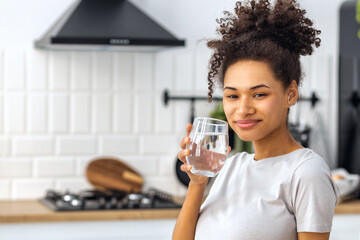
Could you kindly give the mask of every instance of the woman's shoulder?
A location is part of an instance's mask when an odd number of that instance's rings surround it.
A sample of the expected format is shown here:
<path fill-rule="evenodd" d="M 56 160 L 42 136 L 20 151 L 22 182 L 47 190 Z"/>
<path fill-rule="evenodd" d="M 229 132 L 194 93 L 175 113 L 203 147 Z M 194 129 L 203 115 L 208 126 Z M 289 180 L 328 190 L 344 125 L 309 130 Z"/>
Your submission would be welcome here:
<path fill-rule="evenodd" d="M 252 155 L 254 155 L 253 153 L 249 153 L 245 151 L 241 152 L 239 152 L 235 153 L 228 158 L 231 159 L 243 159 L 243 160 L 251 158 Z"/>
<path fill-rule="evenodd" d="M 234 163 L 241 162 L 241 163 L 246 162 L 246 161 L 251 159 L 251 157 L 255 154 L 250 153 L 243 151 L 245 152 L 238 152 L 233 154 L 227 158 L 226 162 L 234 164 Z"/>
<path fill-rule="evenodd" d="M 227 158 L 223 168 L 222 172 L 232 171 L 237 168 L 249 162 L 253 154 L 252 154 L 245 152 L 238 152 L 233 154 Z"/>
<path fill-rule="evenodd" d="M 325 173 L 326 175 L 330 173 L 330 169 L 326 162 L 320 155 L 316 154 L 313 150 L 306 148 L 301 152 L 301 153 L 297 159 L 296 166 L 294 170 L 294 175 L 302 176 L 303 177 L 305 176 L 309 178 L 317 177 L 324 174 Z"/>

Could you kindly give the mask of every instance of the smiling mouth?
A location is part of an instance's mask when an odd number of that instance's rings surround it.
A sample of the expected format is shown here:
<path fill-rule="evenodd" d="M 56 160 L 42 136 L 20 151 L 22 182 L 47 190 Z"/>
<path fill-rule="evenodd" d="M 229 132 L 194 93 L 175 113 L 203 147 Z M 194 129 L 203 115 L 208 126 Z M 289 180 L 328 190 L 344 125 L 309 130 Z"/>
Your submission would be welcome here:
<path fill-rule="evenodd" d="M 258 124 L 261 120 L 239 120 L 237 121 L 236 122 L 236 123 L 239 128 L 243 128 L 244 129 L 253 127 Z"/>

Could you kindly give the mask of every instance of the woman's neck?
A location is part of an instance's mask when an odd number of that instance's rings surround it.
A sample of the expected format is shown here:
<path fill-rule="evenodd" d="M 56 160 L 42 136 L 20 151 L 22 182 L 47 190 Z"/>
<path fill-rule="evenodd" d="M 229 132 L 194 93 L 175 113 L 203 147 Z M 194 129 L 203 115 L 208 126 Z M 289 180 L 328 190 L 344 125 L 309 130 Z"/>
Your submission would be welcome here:
<path fill-rule="evenodd" d="M 298 149 L 303 148 L 292 136 L 288 128 L 284 128 L 272 133 L 265 138 L 260 140 L 253 141 L 253 145 L 255 150 L 255 155 L 254 159 L 257 160 L 283 155 L 289 153 Z"/>

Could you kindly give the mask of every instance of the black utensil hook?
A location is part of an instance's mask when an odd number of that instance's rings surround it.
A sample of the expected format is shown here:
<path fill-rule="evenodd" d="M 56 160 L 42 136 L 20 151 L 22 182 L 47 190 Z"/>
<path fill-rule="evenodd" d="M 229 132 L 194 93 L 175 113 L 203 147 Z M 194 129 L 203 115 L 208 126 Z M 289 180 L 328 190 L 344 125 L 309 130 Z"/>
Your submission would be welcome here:
<path fill-rule="evenodd" d="M 351 102 L 353 107 L 355 108 L 359 108 L 358 107 L 360 103 L 360 97 L 357 91 L 353 91 L 350 99 Z"/>

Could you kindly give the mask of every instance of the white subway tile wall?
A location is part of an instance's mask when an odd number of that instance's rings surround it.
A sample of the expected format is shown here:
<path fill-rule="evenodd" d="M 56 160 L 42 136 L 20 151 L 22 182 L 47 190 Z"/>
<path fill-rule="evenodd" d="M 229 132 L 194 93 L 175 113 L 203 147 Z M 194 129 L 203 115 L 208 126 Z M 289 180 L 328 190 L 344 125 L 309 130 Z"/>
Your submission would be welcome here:
<path fill-rule="evenodd" d="M 138 137 L 133 135 L 122 135 L 120 136 L 106 136 L 100 137 L 99 142 L 100 140 L 99 145 L 100 147 L 99 152 L 102 154 L 135 154 L 139 152 L 139 144 Z"/>
<path fill-rule="evenodd" d="M 8 156 L 9 156 L 10 152 L 10 147 L 11 141 L 10 143 L 10 138 L 6 137 L 0 137 L 0 155 L 1 157 Z"/>
<path fill-rule="evenodd" d="M 34 177 L 73 177 L 75 174 L 75 161 L 73 158 L 59 157 L 48 157 L 44 158 L 34 158 L 34 167 L 33 171 Z"/>
<path fill-rule="evenodd" d="M 0 200 L 7 200 L 11 198 L 11 181 L 9 180 L 0 180 L 0 190 L 1 188 L 0 195 Z"/>
<path fill-rule="evenodd" d="M 4 103 L 3 105 L 4 100 L 2 99 L 4 99 L 3 94 L 0 94 L 0 109 L 3 109 L 0 112 L 0 132 L 3 132 L 4 118 L 3 119 L 4 110 L 3 112 L 4 107 Z"/>
<path fill-rule="evenodd" d="M 0 175 L 2 179 L 7 177 L 11 178 L 24 177 L 32 177 L 32 160 L 29 158 L 6 158 L 4 159 L 0 159 Z"/>
<path fill-rule="evenodd" d="M 93 109 L 92 113 L 93 125 L 93 132 L 96 133 L 109 133 L 111 130 L 111 118 L 112 102 L 112 98 L 110 93 L 94 93 L 93 100 Z"/>
<path fill-rule="evenodd" d="M 91 188 L 84 175 L 87 164 L 93 159 L 101 156 L 116 157 L 129 164 L 145 178 L 144 189 L 152 187 L 177 195 L 185 193 L 186 189 L 177 179 L 175 173 L 176 156 L 179 150 L 179 140 L 184 136 L 185 126 L 190 120 L 190 101 L 171 101 L 165 106 L 162 98 L 163 90 L 169 89 L 170 95 L 207 96 L 207 71 L 209 52 L 204 52 L 185 50 L 168 50 L 157 53 L 85 52 L 71 52 L 31 50 L 5 50 L 0 51 L 0 199 L 33 199 L 42 197 L 47 189 L 78 191 Z M 329 101 L 332 93 L 328 82 L 333 79 L 331 69 L 332 57 L 317 57 L 304 59 L 305 67 L 309 71 L 302 86 L 303 94 L 307 95 L 313 90 L 317 92 L 321 99 L 319 110 L 323 116 L 327 127 L 335 126 Z M 207 116 L 217 103 L 209 104 L 205 101 L 195 103 L 195 116 Z M 290 117 L 295 120 L 297 111 L 302 116 L 309 109 L 301 104 L 301 108 L 295 106 Z"/>
<path fill-rule="evenodd" d="M 4 51 L 2 50 L 0 50 L 0 89 L 3 89 L 3 84 L 4 72 L 3 68 L 4 62 Z"/>
<path fill-rule="evenodd" d="M 155 60 L 155 67 L 154 65 L 155 73 L 155 87 L 157 91 L 163 91 L 164 89 L 173 90 L 174 88 L 174 55 L 173 53 L 168 51 L 164 51 L 157 54 L 156 53 Z"/>
<path fill-rule="evenodd" d="M 69 54 L 65 52 L 55 51 L 57 52 L 50 52 L 49 67 L 49 72 L 50 76 L 49 81 L 49 88 L 50 90 L 59 91 L 63 90 L 63 91 L 68 89 L 70 72 L 70 54 Z"/>
<path fill-rule="evenodd" d="M 58 92 L 54 93 L 48 93 L 50 94 L 49 99 L 49 132 L 52 133 L 67 133 L 69 125 L 69 93 L 67 92 Z"/>
<path fill-rule="evenodd" d="M 113 114 L 113 128 L 115 133 L 132 133 L 134 128 L 134 118 L 133 114 L 134 112 L 134 108 L 133 104 L 134 100 L 133 94 L 123 92 L 125 93 L 115 93 L 114 95 Z"/>
<path fill-rule="evenodd" d="M 14 92 L 9 92 L 5 93 L 3 112 L 4 120 L 4 129 L 5 133 L 24 133 L 25 131 L 25 123 L 26 119 L 25 112 L 25 95 L 24 93 Z"/>
<path fill-rule="evenodd" d="M 153 76 L 154 54 L 146 53 L 137 53 L 133 56 L 135 56 L 134 69 L 134 82 L 135 90 L 140 91 L 151 92 L 153 88 Z"/>
<path fill-rule="evenodd" d="M 24 79 L 25 73 L 25 54 L 24 52 L 16 51 L 7 51 L 9 52 L 5 52 L 4 63 L 3 75 L 4 77 L 4 85 L 6 90 L 23 90 L 25 86 L 25 77 Z"/>
<path fill-rule="evenodd" d="M 48 105 L 47 94 L 45 93 L 29 93 L 27 97 L 27 115 L 28 119 L 27 124 L 27 131 L 32 134 L 36 134 L 37 133 L 42 134 L 46 133 L 47 129 L 47 111 Z"/>
<path fill-rule="evenodd" d="M 93 80 L 92 84 L 93 90 L 100 90 L 107 91 L 111 89 L 112 87 L 112 67 L 113 55 L 107 52 L 96 52 L 92 54 L 93 58 L 92 71 Z"/>
<path fill-rule="evenodd" d="M 134 71 L 134 54 L 128 53 L 113 53 L 114 57 L 113 68 L 114 76 L 113 80 L 114 84 L 114 90 L 116 90 L 131 91 L 134 85 L 134 79 L 133 81 Z"/>
<path fill-rule="evenodd" d="M 85 178 L 76 178 L 72 177 L 74 178 L 59 178 L 56 180 L 55 187 L 56 190 L 60 190 L 61 191 L 65 189 L 70 189 L 75 192 L 82 191 L 85 189 L 91 189 L 92 187 L 86 180 Z"/>
<path fill-rule="evenodd" d="M 70 115 L 71 115 L 70 126 L 70 132 L 73 133 L 86 133 L 90 132 L 91 126 L 91 97 L 89 93 L 73 93 L 71 94 L 70 105 L 71 110 Z"/>
<path fill-rule="evenodd" d="M 27 89 L 34 91 L 38 90 L 39 91 L 44 91 L 47 89 L 48 83 L 48 72 L 49 60 L 48 55 L 49 55 L 47 51 L 36 51 L 28 50 L 30 51 L 26 51 L 26 77 L 25 75 Z"/>
<path fill-rule="evenodd" d="M 139 93 L 141 94 L 136 94 L 134 104 L 134 129 L 135 133 L 151 133 L 153 130 L 153 112 L 154 114 L 153 105 L 153 99 L 152 94 L 144 93 Z"/>
<path fill-rule="evenodd" d="M 194 76 L 195 71 L 194 62 L 194 54 L 190 53 L 176 53 L 175 56 L 174 67 L 175 89 L 178 91 L 189 91 L 189 92 L 193 91 L 195 85 Z"/>
<path fill-rule="evenodd" d="M 86 135 L 84 136 L 64 136 L 58 137 L 58 154 L 61 155 L 69 155 L 73 156 L 85 154 L 87 155 L 92 154 L 96 154 L 98 150 L 97 143 L 97 138 L 93 135 Z"/>
<path fill-rule="evenodd" d="M 12 142 L 13 140 L 13 144 L 12 146 L 13 152 L 12 152 L 14 156 L 39 156 L 48 155 L 46 156 L 53 154 L 55 151 L 54 141 L 53 137 L 45 136 L 27 136 L 23 137 L 19 136 L 14 136 Z"/>
<path fill-rule="evenodd" d="M 92 57 L 91 59 L 91 54 L 86 52 L 77 52 L 75 53 L 71 53 L 71 89 L 75 91 L 87 91 L 90 89 L 91 63 Z"/>
<path fill-rule="evenodd" d="M 45 193 L 47 189 L 53 189 L 54 187 L 54 179 L 48 178 L 43 178 L 41 179 L 37 178 L 29 179 L 25 179 L 21 178 L 23 179 L 14 179 L 12 182 L 12 194 L 11 194 L 13 199 L 24 199 L 39 198 L 44 196 L 44 191 Z"/>

